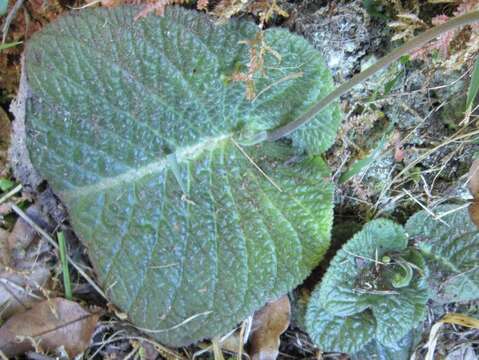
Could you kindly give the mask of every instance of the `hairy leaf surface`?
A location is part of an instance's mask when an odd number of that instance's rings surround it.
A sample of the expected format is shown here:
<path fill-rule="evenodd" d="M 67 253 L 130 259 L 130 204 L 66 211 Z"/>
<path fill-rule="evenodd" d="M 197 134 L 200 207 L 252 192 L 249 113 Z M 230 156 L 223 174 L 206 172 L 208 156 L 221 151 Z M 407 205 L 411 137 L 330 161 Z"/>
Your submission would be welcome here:
<path fill-rule="evenodd" d="M 357 352 L 374 339 L 376 326 L 376 321 L 370 312 L 366 311 L 345 317 L 332 315 L 320 306 L 319 302 L 314 300 L 310 302 L 306 319 L 306 325 L 309 330 L 308 333 L 315 344 L 323 351 L 335 351 L 348 353 L 352 354 Z"/>
<path fill-rule="evenodd" d="M 385 219 L 378 219 L 370 222 L 337 252 L 319 286 L 313 292 L 307 309 L 306 320 L 308 331 L 315 344 L 326 351 L 356 352 L 373 340 L 385 345 L 393 345 L 402 338 L 424 318 L 429 293 L 424 279 L 425 265 L 421 255 L 416 250 L 407 249 L 408 237 L 402 226 Z M 393 286 L 395 275 L 402 275 L 401 270 L 408 265 L 415 273 L 408 282 L 398 287 Z"/>
<path fill-rule="evenodd" d="M 131 321 L 163 342 L 172 345 L 181 345 L 225 333 L 267 301 L 284 294 L 303 280 L 322 258 L 328 246 L 332 219 L 332 189 L 327 168 L 319 157 L 301 158 L 303 150 L 313 154 L 325 150 L 332 143 L 339 121 L 338 106 L 331 106 L 307 127 L 292 134 L 293 145 L 268 143 L 248 146 L 249 134 L 273 128 L 292 119 L 332 89 L 332 79 L 317 52 L 303 39 L 284 30 L 272 29 L 265 33 L 266 44 L 279 54 L 281 59 L 267 51 L 264 76 L 256 75 L 257 98 L 251 102 L 245 99 L 245 85 L 228 80 L 235 71 L 244 69 L 249 60 L 249 47 L 240 41 L 254 38 L 258 29 L 253 23 L 233 21 L 218 27 L 205 15 L 178 8 L 168 8 L 164 17 L 149 16 L 134 22 L 138 7 L 121 7 L 113 10 L 95 9 L 64 17 L 41 31 L 27 44 L 26 67 L 31 96 L 27 104 L 27 143 L 33 163 L 67 205 L 74 229 L 87 246 L 100 280 L 114 303 L 129 315 Z"/>
<path fill-rule="evenodd" d="M 428 280 L 434 293 L 434 300 L 441 302 L 469 301 L 478 298 L 479 288 L 479 268 L 477 262 L 479 255 L 479 232 L 476 226 L 471 220 L 467 208 L 457 209 L 460 205 L 444 205 L 433 209 L 437 215 L 445 214 L 439 221 L 430 216 L 425 210 L 417 213 L 409 219 L 406 225 L 406 229 L 426 258 L 428 267 L 430 268 Z"/>
<path fill-rule="evenodd" d="M 371 360 L 410 360 L 411 356 L 414 352 L 417 345 L 421 340 L 421 333 L 420 329 L 415 329 L 411 331 L 403 338 L 393 345 L 385 346 L 374 340 L 369 343 L 360 351 L 351 356 L 351 360 L 362 360 L 366 359 Z"/>

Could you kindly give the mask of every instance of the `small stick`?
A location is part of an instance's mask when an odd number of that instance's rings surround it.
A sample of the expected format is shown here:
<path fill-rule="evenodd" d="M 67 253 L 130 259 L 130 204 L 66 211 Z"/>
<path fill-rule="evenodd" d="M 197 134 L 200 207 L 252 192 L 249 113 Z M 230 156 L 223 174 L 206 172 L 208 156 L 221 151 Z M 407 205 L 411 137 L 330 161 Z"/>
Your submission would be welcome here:
<path fill-rule="evenodd" d="M 0 204 L 4 203 L 7 200 L 14 195 L 21 191 L 22 187 L 21 183 L 0 198 Z"/>
<path fill-rule="evenodd" d="M 283 192 L 283 190 L 275 183 L 273 179 L 266 174 L 254 161 L 238 143 L 232 138 L 230 139 L 233 143 L 248 160 L 250 162 L 251 162 L 254 167 L 271 183 L 279 192 Z"/>
<path fill-rule="evenodd" d="M 439 217 L 431 210 L 412 195 L 407 189 L 403 189 L 404 192 L 416 203 L 431 216 L 436 220 L 439 221 L 448 227 L 450 227 L 450 225 Z"/>
<path fill-rule="evenodd" d="M 8 14 L 4 22 L 2 29 L 2 44 L 4 44 L 5 43 L 9 28 L 12 21 L 16 14 L 23 4 L 25 0 L 17 0 L 16 2 Z"/>

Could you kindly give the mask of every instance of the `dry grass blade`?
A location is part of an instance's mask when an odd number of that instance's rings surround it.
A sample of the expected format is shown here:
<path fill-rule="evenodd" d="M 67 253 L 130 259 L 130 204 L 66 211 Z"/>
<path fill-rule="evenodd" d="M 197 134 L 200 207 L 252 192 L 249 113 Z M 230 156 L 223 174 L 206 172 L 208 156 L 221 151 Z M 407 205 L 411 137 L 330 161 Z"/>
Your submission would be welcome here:
<path fill-rule="evenodd" d="M 479 329 L 479 320 L 471 317 L 464 314 L 456 313 L 447 313 L 440 321 L 443 323 L 453 324 L 466 327 L 472 328 Z"/>
<path fill-rule="evenodd" d="M 19 184 L 11 190 L 5 194 L 0 198 L 0 204 L 4 203 L 6 201 L 13 196 L 18 193 L 22 190 L 22 186 L 23 185 Z"/>
<path fill-rule="evenodd" d="M 427 344 L 425 345 L 428 349 L 425 360 L 434 360 L 434 354 L 438 339 L 439 339 L 440 331 L 444 324 L 452 324 L 472 328 L 479 329 L 479 320 L 468 316 L 464 314 L 456 313 L 448 313 L 440 320 L 432 326 Z"/>
<path fill-rule="evenodd" d="M 425 360 L 434 360 L 434 354 L 439 336 L 439 332 L 443 325 L 443 323 L 442 322 L 438 322 L 432 326 L 428 340 L 428 341 L 425 347 L 428 349 L 425 358 Z"/>

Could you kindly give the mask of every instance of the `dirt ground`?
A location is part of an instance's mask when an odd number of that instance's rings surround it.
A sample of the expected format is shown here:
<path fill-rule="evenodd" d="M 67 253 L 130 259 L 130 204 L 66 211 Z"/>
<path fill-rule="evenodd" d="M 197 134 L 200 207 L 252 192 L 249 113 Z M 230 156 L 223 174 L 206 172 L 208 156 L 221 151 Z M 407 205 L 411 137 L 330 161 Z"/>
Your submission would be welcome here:
<path fill-rule="evenodd" d="M 479 145 L 478 120 L 474 113 L 467 119 L 464 114 L 464 104 L 476 53 L 464 54 L 465 41 L 473 39 L 466 28 L 461 36 L 467 40 L 456 39 L 444 57 L 439 46 L 429 53 L 406 58 L 357 87 L 341 99 L 341 107 L 345 116 L 336 142 L 326 155 L 337 185 L 335 201 L 335 230 L 330 255 L 364 223 L 376 217 L 386 217 L 402 223 L 416 211 L 448 202 L 462 203 L 470 199 L 467 187 L 467 175 L 472 161 L 478 157 Z M 278 4 L 289 14 L 289 18 L 277 17 L 269 25 L 286 27 L 308 39 L 323 55 L 338 85 L 372 63 L 404 40 L 392 41 L 393 37 L 404 32 L 406 37 L 431 26 L 433 19 L 440 15 L 453 15 L 457 5 L 450 3 L 431 4 L 427 1 L 282 1 Z M 86 352 L 85 359 L 125 359 L 139 343 L 144 345 L 145 358 L 175 358 L 166 349 L 156 350 L 144 340 L 139 332 L 122 324 L 121 315 L 110 309 L 88 284 L 84 283 L 75 290 L 76 297 L 86 305 L 94 305 L 106 309 L 96 330 L 91 346 Z M 12 170 L 6 161 L 12 115 L 8 110 L 19 86 L 20 55 L 22 44 L 0 51 L 0 178 L 26 183 L 29 176 L 18 161 Z M 24 1 L 10 2 L 9 10 L 19 7 L 9 21 L 8 31 L 4 32 L 6 42 L 25 41 L 33 33 L 70 8 L 86 5 L 83 1 L 36 0 Z M 293 314 L 292 326 L 281 336 L 280 359 L 347 359 L 343 354 L 319 354 L 302 329 L 302 305 L 312 287 L 319 279 L 324 269 L 322 264 L 292 296 Z M 437 359 L 475 359 L 474 351 L 479 354 L 479 331 L 451 326 L 438 342 L 436 350 Z M 65 222 L 66 214 L 50 190 L 43 184 L 33 192 L 26 186 L 22 194 L 15 195 L 13 201 L 26 207 L 33 202 L 52 218 L 53 227 Z M 476 318 L 479 314 L 479 302 L 430 307 L 428 318 L 415 341 L 416 359 L 423 359 L 431 326 L 446 312 L 464 312 Z M 89 269 L 89 262 L 84 249 L 71 232 L 66 232 L 72 245 L 70 256 Z M 17 218 L 9 209 L 1 209 L 1 227 L 10 230 Z M 187 358 L 201 349 L 202 345 L 175 350 Z M 49 359 L 44 355 L 30 353 L 24 357 L 32 359 Z M 388 26 L 403 19 L 404 26 Z M 206 353 L 199 358 L 213 358 L 212 353 Z M 410 18 L 399 18 L 399 14 L 410 14 Z M 7 16 L 1 16 L 0 22 L 6 23 Z M 54 255 L 50 263 L 59 263 Z"/>

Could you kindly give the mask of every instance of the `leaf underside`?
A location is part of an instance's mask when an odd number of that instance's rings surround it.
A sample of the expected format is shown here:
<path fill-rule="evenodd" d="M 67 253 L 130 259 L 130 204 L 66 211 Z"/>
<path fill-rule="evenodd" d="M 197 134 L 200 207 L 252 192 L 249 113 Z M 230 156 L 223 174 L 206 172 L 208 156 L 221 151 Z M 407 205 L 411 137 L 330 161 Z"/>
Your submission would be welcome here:
<path fill-rule="evenodd" d="M 443 221 L 438 221 L 425 211 L 418 212 L 409 219 L 406 225 L 406 229 L 410 236 L 414 238 L 418 248 L 424 253 L 430 271 L 428 280 L 434 293 L 434 300 L 443 303 L 476 300 L 479 292 L 479 269 L 477 262 L 479 255 L 479 232 L 476 226 L 471 220 L 467 208 L 458 209 L 460 205 L 442 205 L 433 210 Z"/>
<path fill-rule="evenodd" d="M 34 165 L 67 205 L 74 230 L 86 244 L 100 280 L 114 303 L 129 315 L 131 321 L 165 344 L 177 346 L 225 333 L 266 302 L 285 293 L 301 282 L 318 263 L 328 247 L 332 220 L 332 189 L 327 168 L 319 157 L 300 158 L 301 152 L 320 153 L 332 144 L 339 121 L 339 111 L 336 105 L 325 110 L 308 127 L 292 135 L 293 146 L 282 144 L 241 145 L 242 134 L 271 129 L 289 121 L 331 90 L 333 81 L 317 52 L 304 40 L 284 30 L 272 29 L 265 33 L 266 43 L 281 55 L 281 61 L 269 53 L 265 59 L 266 76 L 257 75 L 256 83 L 258 97 L 252 102 L 245 100 L 244 84 L 227 81 L 228 77 L 249 60 L 248 47 L 239 41 L 254 38 L 257 28 L 253 23 L 232 21 L 219 27 L 204 15 L 174 7 L 168 8 L 164 17 L 147 17 L 133 22 L 139 8 L 121 7 L 112 10 L 96 9 L 65 17 L 36 34 L 27 45 L 26 68 L 31 95 L 27 103 L 27 145 Z M 292 72 L 301 72 L 303 76 L 286 78 Z"/>
<path fill-rule="evenodd" d="M 377 278 L 374 274 L 375 261 L 381 261 L 384 254 L 393 254 L 403 251 L 407 245 L 407 235 L 402 227 L 386 219 L 378 219 L 370 222 L 337 252 L 319 286 L 312 293 L 306 316 L 306 323 L 309 333 L 316 345 L 325 351 L 337 351 L 349 353 L 356 353 L 373 340 L 388 346 L 393 345 L 403 337 L 424 318 L 428 292 L 422 276 L 416 276 L 407 287 L 375 291 L 374 287 L 370 289 L 362 285 L 372 286 Z M 419 261 L 415 266 L 422 267 L 423 263 Z M 389 271 L 386 265 L 380 272 Z"/>

